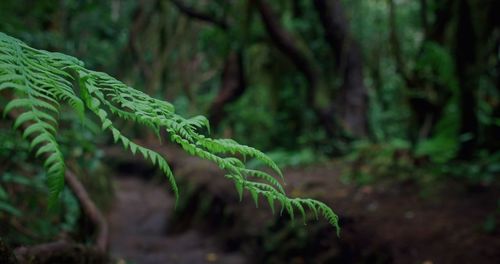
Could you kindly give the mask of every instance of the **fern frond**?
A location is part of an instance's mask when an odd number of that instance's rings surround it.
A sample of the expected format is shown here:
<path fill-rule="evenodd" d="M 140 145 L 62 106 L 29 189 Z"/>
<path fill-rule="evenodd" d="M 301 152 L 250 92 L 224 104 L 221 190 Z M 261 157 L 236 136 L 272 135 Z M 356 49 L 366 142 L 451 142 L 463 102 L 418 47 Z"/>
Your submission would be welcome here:
<path fill-rule="evenodd" d="M 242 145 L 231 139 L 220 139 L 202 138 L 199 143 L 208 150 L 214 153 L 223 153 L 240 154 L 244 156 L 249 156 L 257 159 L 261 161 L 268 166 L 274 170 L 281 178 L 283 181 L 283 175 L 281 171 L 274 161 L 266 155 L 260 151 L 254 148 L 248 146 Z"/>
<path fill-rule="evenodd" d="M 114 126 L 113 117 L 136 123 L 144 124 L 159 136 L 161 131 L 166 131 L 172 141 L 176 143 L 189 154 L 211 161 L 227 172 L 226 177 L 234 181 L 238 194 L 242 199 L 244 190 L 248 191 L 258 207 L 259 196 L 265 196 L 274 214 L 276 201 L 280 202 L 282 211 L 287 211 L 292 220 L 297 209 L 305 220 L 307 207 L 317 217 L 320 213 L 339 231 L 338 218 L 328 206 L 321 202 L 312 199 L 288 198 L 279 180 L 266 172 L 247 168 L 245 162 L 246 157 L 258 159 L 273 170 L 283 180 L 283 174 L 274 161 L 257 149 L 240 144 L 230 139 L 213 139 L 203 134 L 205 130 L 210 133 L 208 118 L 197 116 L 187 119 L 176 114 L 173 105 L 167 102 L 153 98 L 115 79 L 107 74 L 86 69 L 83 63 L 77 59 L 60 53 L 54 53 L 35 49 L 14 38 L 0 32 L 0 92 L 9 89 L 13 91 L 16 98 L 11 100 L 4 108 L 4 115 L 17 111 L 14 128 L 24 127 L 23 136 L 30 141 L 30 146 L 37 156 L 42 156 L 47 174 L 51 205 L 55 202 L 63 187 L 65 169 L 64 158 L 56 140 L 58 132 L 58 115 L 63 104 L 69 105 L 81 118 L 87 109 L 96 116 L 103 131 L 109 131 L 115 142 L 120 144 L 127 150 L 134 154 L 141 153 L 143 157 L 161 170 L 166 176 L 178 200 L 179 193 L 174 176 L 166 160 L 159 153 L 138 144 L 122 134 L 119 128 Z M 81 91 L 76 95 L 75 90 Z"/>
<path fill-rule="evenodd" d="M 36 156 L 44 155 L 48 157 L 44 163 L 47 173 L 48 184 L 50 193 L 49 204 L 54 204 L 64 185 L 64 172 L 65 168 L 64 159 L 55 137 L 57 130 L 56 116 L 59 112 L 59 101 L 64 98 L 56 97 L 61 94 L 60 90 L 71 88 L 70 83 L 59 75 L 60 70 L 51 66 L 50 57 L 40 56 L 41 52 L 29 48 L 23 43 L 2 33 L 0 39 L 0 63 L 2 67 L 0 78 L 3 82 L 0 85 L 2 90 L 7 89 L 13 89 L 18 98 L 11 100 L 4 108 L 4 116 L 16 110 L 21 112 L 15 122 L 14 127 L 25 126 L 23 138 L 33 138 L 31 148 L 37 148 Z"/>

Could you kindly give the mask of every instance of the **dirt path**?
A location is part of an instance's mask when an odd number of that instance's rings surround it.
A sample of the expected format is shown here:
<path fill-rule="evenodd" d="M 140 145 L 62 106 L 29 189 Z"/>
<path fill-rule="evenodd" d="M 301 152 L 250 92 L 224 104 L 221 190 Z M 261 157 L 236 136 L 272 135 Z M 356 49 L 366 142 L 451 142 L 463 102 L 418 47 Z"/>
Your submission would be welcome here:
<path fill-rule="evenodd" d="M 161 263 L 184 263 L 188 264 L 207 263 L 229 263 L 233 264 L 244 263 L 243 258 L 237 255 L 224 253 L 212 239 L 196 231 L 190 230 L 179 235 L 173 236 L 166 235 L 169 215 L 173 212 L 173 203 L 172 199 L 165 190 L 166 186 L 144 181 L 138 178 L 128 177 L 124 178 L 116 178 L 116 199 L 115 204 L 109 216 L 111 232 L 110 236 L 111 254 L 118 259 L 118 263 L 156 264 Z"/>
<path fill-rule="evenodd" d="M 499 192 L 495 186 L 483 187 L 478 190 L 450 181 L 440 187 L 435 185 L 432 194 L 422 195 L 420 186 L 414 182 L 383 181 L 371 186 L 357 186 L 353 184 L 345 184 L 340 181 L 338 165 L 329 164 L 285 170 L 287 182 L 287 193 L 294 196 L 315 197 L 331 205 L 340 216 L 342 229 L 340 238 L 336 237 L 332 228 L 322 220 L 310 222 L 307 226 L 294 228 L 286 225 L 282 218 L 272 217 L 264 204 L 257 210 L 248 194 L 240 203 L 232 183 L 217 174 L 216 169 L 211 173 L 207 166 L 196 170 L 192 164 L 189 170 L 182 171 L 178 166 L 178 179 L 189 184 L 180 187 L 185 189 L 189 185 L 195 190 L 181 220 L 181 225 L 187 228 L 202 224 L 201 229 L 206 228 L 221 230 L 219 235 L 229 241 L 243 241 L 241 247 L 250 247 L 247 255 L 255 257 L 255 263 L 301 263 L 451 263 L 500 263 L 500 237 L 498 228 L 488 232 L 484 230 L 485 221 L 498 210 Z M 212 202 L 209 207 L 216 208 L 197 216 L 199 220 L 192 220 L 194 211 L 201 211 L 199 205 L 208 200 Z"/>
<path fill-rule="evenodd" d="M 247 194 L 241 203 L 233 183 L 224 178 L 220 169 L 208 162 L 187 156 L 183 152 L 170 148 L 157 150 L 168 157 L 187 203 L 176 210 L 176 216 L 172 218 L 172 201 L 165 190 L 166 186 L 155 186 L 136 179 L 122 178 L 117 181 L 117 203 L 110 219 L 112 230 L 112 253 L 140 263 L 209 263 L 214 260 L 218 263 L 243 263 L 243 257 L 223 254 L 220 248 L 214 247 L 214 241 L 192 230 L 210 230 L 217 239 L 255 260 L 254 262 L 297 263 L 500 263 L 500 229 L 496 226 L 490 231 L 485 230 L 485 222 L 489 217 L 496 221 L 500 218 L 500 185 L 473 187 L 449 180 L 442 186 L 436 183 L 431 193 L 422 196 L 422 188 L 413 181 L 399 181 L 379 182 L 371 186 L 358 186 L 341 182 L 338 164 L 331 163 L 309 167 L 285 170 L 287 181 L 286 192 L 293 196 L 314 197 L 332 206 L 341 217 L 342 235 L 338 239 L 333 229 L 323 221 L 314 221 L 300 229 L 286 224 L 287 217 L 272 215 L 264 205 L 257 209 Z M 186 231 L 175 237 L 164 236 L 167 226 L 177 231 Z M 125 171 L 140 167 L 139 162 L 131 159 L 122 162 L 129 165 Z M 136 172 L 137 176 L 149 174 Z M 166 219 L 173 219 L 169 224 Z"/>

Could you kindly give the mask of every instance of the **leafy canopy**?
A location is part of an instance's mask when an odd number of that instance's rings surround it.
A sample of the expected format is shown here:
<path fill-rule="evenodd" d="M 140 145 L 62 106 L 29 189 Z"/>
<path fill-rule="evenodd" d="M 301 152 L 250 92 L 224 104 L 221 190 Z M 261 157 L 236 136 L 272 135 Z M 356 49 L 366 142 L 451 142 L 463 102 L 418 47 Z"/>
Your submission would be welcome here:
<path fill-rule="evenodd" d="M 58 117 L 62 104 L 67 103 L 82 119 L 88 111 L 96 115 L 102 126 L 102 130 L 110 132 L 116 143 L 120 142 L 124 148 L 134 154 L 138 152 L 155 165 L 165 174 L 177 199 L 179 195 L 175 179 L 167 162 L 159 153 L 138 144 L 126 137 L 114 124 L 112 117 L 146 125 L 159 136 L 161 131 L 165 130 L 172 141 L 178 144 L 188 153 L 213 162 L 226 172 L 226 177 L 234 182 L 241 200 L 244 190 L 248 190 L 257 205 L 259 194 L 266 198 L 274 213 L 275 201 L 281 203 L 281 211 L 286 210 L 293 220 L 294 211 L 298 210 L 305 219 L 305 208 L 309 208 L 316 216 L 323 215 L 339 232 L 338 218 L 328 206 L 318 200 L 299 198 L 289 198 L 277 178 L 263 171 L 249 169 L 239 157 L 251 157 L 259 160 L 268 166 L 282 179 L 282 173 L 276 164 L 267 156 L 257 149 L 243 145 L 229 139 L 213 139 L 202 134 L 201 130 L 209 129 L 209 122 L 203 115 L 187 119 L 176 114 L 173 107 L 170 103 L 153 98 L 142 92 L 126 85 L 105 73 L 89 70 L 84 67 L 84 63 L 73 57 L 62 54 L 35 49 L 16 39 L 0 32 L 0 92 L 7 89 L 13 90 L 17 96 L 4 106 L 4 116 L 17 109 L 18 113 L 14 123 L 14 128 L 24 127 L 23 137 L 30 142 L 30 146 L 37 156 L 42 156 L 47 174 L 51 204 L 57 200 L 64 186 L 65 162 L 56 138 L 58 129 Z"/>

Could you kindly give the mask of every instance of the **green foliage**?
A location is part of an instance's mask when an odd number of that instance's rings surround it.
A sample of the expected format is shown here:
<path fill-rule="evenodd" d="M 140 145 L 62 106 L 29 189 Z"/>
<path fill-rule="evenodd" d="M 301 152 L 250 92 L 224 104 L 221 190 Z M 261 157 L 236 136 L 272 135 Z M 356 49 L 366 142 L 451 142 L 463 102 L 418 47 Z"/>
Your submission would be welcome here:
<path fill-rule="evenodd" d="M 446 144 L 457 145 L 452 140 L 445 137 L 434 137 L 419 144 L 416 149 L 412 150 L 409 142 L 402 140 L 394 140 L 384 143 L 372 143 L 368 141 L 359 141 L 354 144 L 351 153 L 341 160 L 349 166 L 343 166 L 343 175 L 345 180 L 352 181 L 361 184 L 371 184 L 382 179 L 397 180 L 411 180 L 417 182 L 423 187 L 433 189 L 440 181 L 452 178 L 459 179 L 461 182 L 474 185 L 489 186 L 497 182 L 500 171 L 500 151 L 492 152 L 484 150 L 478 152 L 477 157 L 468 161 L 450 160 L 453 156 L 449 153 L 454 153 L 456 149 L 447 149 Z"/>
<path fill-rule="evenodd" d="M 68 189 L 63 189 L 59 205 L 51 210 L 40 209 L 47 206 L 49 191 L 46 184 L 46 174 L 37 166 L 32 164 L 31 158 L 28 154 L 29 144 L 10 129 L 0 128 L 0 164 L 3 164 L 0 168 L 0 220 L 3 224 L 0 228 L 0 235 L 12 245 L 40 243 L 49 241 L 62 232 L 67 233 L 72 233 L 76 231 L 81 213 L 77 200 Z"/>
<path fill-rule="evenodd" d="M 498 180 L 498 176 L 500 172 L 500 150 L 492 153 L 487 151 L 482 151 L 478 153 L 478 157 L 473 160 L 465 162 L 451 162 L 438 166 L 439 172 L 465 181 L 474 184 L 489 185 Z"/>
<path fill-rule="evenodd" d="M 88 111 L 96 115 L 103 130 L 111 133 L 115 143 L 121 143 L 124 148 L 135 154 L 139 152 L 146 159 L 158 167 L 166 176 L 176 197 L 179 195 L 175 179 L 166 160 L 159 154 L 130 140 L 114 123 L 116 118 L 146 125 L 159 136 L 162 131 L 166 131 L 172 141 L 178 144 L 187 152 L 198 157 L 212 161 L 227 172 L 226 177 L 234 181 L 237 190 L 241 198 L 244 190 L 248 190 L 256 201 L 259 195 L 264 196 L 273 209 L 275 201 L 281 202 L 282 211 L 286 210 L 293 219 L 295 209 L 305 217 L 305 207 L 310 209 L 316 215 L 321 214 L 338 229 L 338 218 L 328 206 L 321 202 L 309 199 L 287 197 L 279 181 L 266 172 L 248 169 L 238 156 L 256 158 L 269 167 L 282 178 L 281 170 L 270 158 L 260 151 L 228 139 L 213 139 L 204 135 L 199 131 L 209 130 L 208 120 L 203 115 L 187 119 L 176 114 L 171 104 L 151 97 L 146 94 L 124 84 L 104 73 L 86 69 L 81 61 L 63 54 L 34 49 L 20 41 L 0 32 L 0 91 L 10 89 L 14 91 L 16 96 L 4 107 L 4 115 L 15 115 L 14 108 L 19 112 L 14 123 L 14 128 L 24 127 L 23 137 L 30 142 L 30 149 L 35 150 L 36 156 L 42 156 L 46 170 L 50 192 L 50 204 L 54 204 L 64 187 L 65 160 L 57 139 L 58 133 L 58 120 L 63 104 L 69 105 L 83 121 Z"/>
<path fill-rule="evenodd" d="M 368 141 L 359 141 L 354 144 L 351 153 L 345 157 L 344 161 L 349 165 L 344 168 L 344 177 L 349 180 L 353 180 L 360 184 L 370 184 L 382 177 L 405 177 L 407 172 L 412 170 L 412 164 L 413 160 L 411 155 L 409 142 L 399 139 L 395 139 L 389 142 L 374 144 Z"/>
<path fill-rule="evenodd" d="M 67 233 L 74 232 L 77 228 L 81 213 L 78 202 L 72 193 L 66 188 L 61 192 L 60 199 L 60 205 L 50 210 L 43 210 L 39 209 L 47 205 L 49 191 L 45 183 L 46 179 L 45 174 L 40 171 L 36 176 L 25 176 L 17 172 L 9 173 L 2 173 L 0 180 L 0 215 L 0 219 L 5 225 L 0 228 L 0 234 L 10 242 L 15 244 L 22 243 L 22 244 L 49 241 L 54 237 L 63 232 Z"/>
<path fill-rule="evenodd" d="M 303 166 L 307 166 L 313 164 L 317 164 L 325 160 L 325 157 L 321 154 L 316 152 L 311 148 L 305 148 L 301 150 L 294 152 L 283 150 L 278 150 L 269 152 L 268 155 L 271 158 L 281 167 L 286 167 L 297 168 Z M 260 166 L 254 159 L 248 163 L 248 167 L 256 168 Z"/>

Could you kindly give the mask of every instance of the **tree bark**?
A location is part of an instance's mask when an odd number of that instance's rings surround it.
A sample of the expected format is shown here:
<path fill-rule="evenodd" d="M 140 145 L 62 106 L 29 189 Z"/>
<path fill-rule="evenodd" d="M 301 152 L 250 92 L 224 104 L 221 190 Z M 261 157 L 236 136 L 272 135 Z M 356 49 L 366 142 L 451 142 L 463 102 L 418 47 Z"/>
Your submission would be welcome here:
<path fill-rule="evenodd" d="M 425 36 L 428 36 L 429 32 L 429 28 L 428 9 L 428 4 L 427 0 L 420 0 L 420 20 L 423 31 Z"/>
<path fill-rule="evenodd" d="M 198 10 L 187 5 L 181 0 L 170 0 L 177 8 L 180 12 L 191 18 L 212 24 L 224 30 L 228 30 L 228 25 L 226 21 L 224 20 Z"/>
<path fill-rule="evenodd" d="M 65 178 L 66 182 L 76 197 L 84 213 L 92 222 L 96 227 L 97 231 L 96 240 L 96 248 L 102 252 L 106 252 L 108 248 L 109 236 L 109 227 L 106 219 L 99 209 L 97 207 L 88 194 L 86 190 L 82 184 L 78 179 L 74 173 L 68 169 L 66 169 Z"/>
<path fill-rule="evenodd" d="M 310 106 L 316 107 L 316 103 L 314 98 L 319 81 L 319 74 L 313 62 L 300 49 L 297 44 L 295 39 L 280 25 L 276 15 L 268 4 L 263 0 L 253 0 L 260 14 L 266 29 L 271 39 L 278 49 L 286 55 L 296 67 L 305 77 L 309 85 L 309 88 L 307 94 L 307 101 Z"/>
<path fill-rule="evenodd" d="M 417 91 L 423 84 L 416 75 L 408 71 L 403 57 L 401 45 L 397 29 L 396 12 L 396 8 L 394 0 L 387 0 L 389 11 L 389 39 L 392 55 L 394 58 L 397 73 L 405 83 L 406 87 L 409 91 Z M 412 117 L 410 127 L 408 133 L 411 140 L 415 145 L 421 138 L 427 138 L 436 120 L 434 116 L 435 108 L 426 98 L 418 96 L 410 96 L 409 100 L 409 104 L 411 108 L 411 113 Z M 421 9 L 423 9 L 427 0 L 421 0 Z M 425 11 L 421 10 L 421 15 Z M 422 27 L 426 28 L 423 24 Z"/>
<path fill-rule="evenodd" d="M 320 80 L 320 74 L 317 67 L 314 62 L 308 57 L 304 51 L 300 49 L 298 44 L 291 34 L 286 31 L 279 22 L 276 15 L 268 4 L 263 0 L 250 0 L 256 5 L 266 29 L 271 39 L 271 40 L 278 49 L 287 56 L 294 65 L 304 76 L 309 85 L 306 95 L 306 100 L 307 104 L 314 112 L 318 120 L 324 128 L 326 132 L 330 137 L 335 136 L 340 136 L 342 132 L 335 114 L 334 116 L 335 110 L 332 106 L 322 110 L 317 104 L 316 99 L 316 93 Z"/>
<path fill-rule="evenodd" d="M 476 48 L 476 35 L 473 24 L 471 13 L 471 7 L 467 0 L 460 0 L 458 8 L 458 21 L 456 37 L 456 48 L 455 52 L 457 69 L 460 88 L 460 98 L 461 120 L 460 133 L 468 135 L 468 139 L 462 142 L 458 156 L 462 159 L 470 159 L 473 155 L 476 147 L 478 132 L 478 122 L 476 114 L 476 102 L 475 89 L 477 88 L 478 80 L 475 67 L 477 59 Z"/>
<path fill-rule="evenodd" d="M 325 0 L 313 0 L 325 32 L 325 37 L 330 46 L 335 59 L 337 70 L 342 78 L 342 83 L 339 94 L 335 101 L 337 105 L 338 114 L 348 132 L 355 136 L 361 137 L 367 135 L 367 92 L 364 83 L 362 55 L 360 47 L 350 34 L 348 21 L 340 1 L 338 0 L 329 1 Z"/>
<path fill-rule="evenodd" d="M 230 51 L 225 61 L 221 76 L 221 83 L 222 83 L 217 96 L 209 108 L 208 113 L 211 126 L 217 128 L 226 114 L 225 108 L 227 104 L 235 101 L 240 97 L 241 97 L 246 89 L 246 84 L 243 60 L 243 51 L 239 49 L 236 51 Z M 229 30 L 229 24 L 225 19 L 216 17 L 212 15 L 203 12 L 187 5 L 181 0 L 170 0 L 177 8 L 183 14 L 193 19 L 209 23 L 217 27 L 226 32 Z"/>
<path fill-rule="evenodd" d="M 428 29 L 426 38 L 441 44 L 444 44 L 446 35 L 446 31 L 453 17 L 453 13 L 452 13 L 455 0 L 444 0 L 437 4 L 437 8 L 435 12 L 435 20 L 433 24 Z"/>
<path fill-rule="evenodd" d="M 246 82 L 244 73 L 242 53 L 233 51 L 228 56 L 224 64 L 224 68 L 221 76 L 222 84 L 219 92 L 209 109 L 209 119 L 212 126 L 216 127 L 219 125 L 226 113 L 225 106 L 239 98 L 244 92 L 246 88 Z"/>

